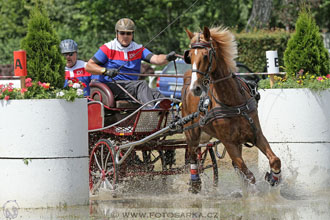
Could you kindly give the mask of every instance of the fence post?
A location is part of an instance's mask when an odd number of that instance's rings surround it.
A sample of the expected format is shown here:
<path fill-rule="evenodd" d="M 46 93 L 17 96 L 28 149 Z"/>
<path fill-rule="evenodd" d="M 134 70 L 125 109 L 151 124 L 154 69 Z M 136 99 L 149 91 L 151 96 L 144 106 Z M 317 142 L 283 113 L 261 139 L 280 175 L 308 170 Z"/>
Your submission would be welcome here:
<path fill-rule="evenodd" d="M 274 74 L 279 74 L 279 67 L 278 56 L 277 51 L 266 51 L 267 69 L 267 73 L 269 74 L 270 78 L 270 87 L 272 88 L 274 84 L 275 80 L 274 79 Z"/>

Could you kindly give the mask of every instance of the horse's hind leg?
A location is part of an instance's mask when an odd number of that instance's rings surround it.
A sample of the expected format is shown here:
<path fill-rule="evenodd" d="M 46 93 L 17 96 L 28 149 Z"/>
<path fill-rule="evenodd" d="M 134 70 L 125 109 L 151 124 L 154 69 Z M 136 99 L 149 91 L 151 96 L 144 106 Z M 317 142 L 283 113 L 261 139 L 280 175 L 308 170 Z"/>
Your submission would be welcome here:
<path fill-rule="evenodd" d="M 264 136 L 263 134 L 260 134 L 257 139 L 257 141 L 256 146 L 262 151 L 264 155 L 268 158 L 270 167 L 271 168 L 270 172 L 267 172 L 265 176 L 265 180 L 270 183 L 271 187 L 272 186 L 279 184 L 281 180 L 281 161 L 275 154 L 270 147 L 270 146 L 267 140 Z"/>
<path fill-rule="evenodd" d="M 235 169 L 244 179 L 244 181 L 246 181 L 253 184 L 255 183 L 255 178 L 253 174 L 247 167 L 242 157 L 242 146 L 240 145 L 238 146 L 234 144 L 228 143 L 224 143 L 224 144 L 229 155 L 232 160 L 232 164 Z"/>

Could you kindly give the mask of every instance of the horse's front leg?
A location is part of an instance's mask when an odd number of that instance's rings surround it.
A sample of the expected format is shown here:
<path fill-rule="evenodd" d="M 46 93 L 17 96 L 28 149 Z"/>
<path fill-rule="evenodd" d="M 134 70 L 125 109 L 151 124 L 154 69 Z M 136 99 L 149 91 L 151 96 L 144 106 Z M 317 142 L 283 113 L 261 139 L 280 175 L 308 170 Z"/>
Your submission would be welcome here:
<path fill-rule="evenodd" d="M 198 164 L 197 156 L 198 152 L 198 148 L 196 147 L 190 147 L 189 145 L 188 151 L 190 166 L 190 184 L 189 191 L 195 194 L 200 192 L 201 190 L 201 185 L 202 183 L 199 175 Z"/>
<path fill-rule="evenodd" d="M 267 140 L 262 133 L 257 137 L 257 141 L 256 145 L 263 153 L 268 158 L 270 167 L 271 168 L 270 172 L 267 172 L 265 176 L 265 180 L 272 186 L 274 186 L 278 185 L 281 181 L 281 161 L 275 154 L 270 147 L 270 146 Z"/>
<path fill-rule="evenodd" d="M 195 131 L 186 132 L 186 139 L 188 147 L 187 150 L 187 159 L 190 165 L 190 184 L 189 191 L 195 194 L 200 192 L 201 190 L 201 180 L 199 175 L 198 164 L 197 153 L 198 155 L 198 147 L 200 139 L 200 130 L 195 129 Z"/>
<path fill-rule="evenodd" d="M 224 144 L 229 155 L 232 160 L 232 162 L 233 166 L 238 173 L 243 177 L 244 181 L 247 181 L 248 183 L 255 184 L 255 178 L 253 174 L 247 167 L 242 157 L 242 147 L 243 146 L 230 143 L 222 143 Z"/>

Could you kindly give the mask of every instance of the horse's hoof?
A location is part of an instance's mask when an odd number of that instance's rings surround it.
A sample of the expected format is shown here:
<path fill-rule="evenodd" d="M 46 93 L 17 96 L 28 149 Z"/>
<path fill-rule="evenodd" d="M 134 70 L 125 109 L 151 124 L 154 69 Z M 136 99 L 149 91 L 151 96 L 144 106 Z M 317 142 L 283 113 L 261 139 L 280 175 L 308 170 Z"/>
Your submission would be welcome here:
<path fill-rule="evenodd" d="M 281 172 L 277 173 L 275 173 L 272 171 L 269 172 L 271 173 L 267 172 L 265 176 L 265 180 L 272 186 L 277 186 L 281 181 Z"/>
<path fill-rule="evenodd" d="M 188 192 L 195 194 L 199 193 L 201 190 L 201 180 L 196 180 L 194 181 L 190 181 L 190 186 L 188 190 Z"/>

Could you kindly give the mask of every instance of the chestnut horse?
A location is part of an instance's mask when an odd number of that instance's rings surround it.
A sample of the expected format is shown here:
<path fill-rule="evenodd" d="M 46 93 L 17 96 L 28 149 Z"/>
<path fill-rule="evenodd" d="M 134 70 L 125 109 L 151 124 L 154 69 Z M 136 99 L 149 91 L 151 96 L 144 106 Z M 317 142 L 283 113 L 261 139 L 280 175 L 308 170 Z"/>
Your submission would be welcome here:
<path fill-rule="evenodd" d="M 186 62 L 192 64 L 192 70 L 185 73 L 182 102 L 182 115 L 186 116 L 195 112 L 200 112 L 199 116 L 185 126 L 185 134 L 188 146 L 187 154 L 190 161 L 191 179 L 191 184 L 190 188 L 194 194 L 201 190 L 201 182 L 198 171 L 197 160 L 197 150 L 200 140 L 201 133 L 204 132 L 211 136 L 216 138 L 222 142 L 226 149 L 232 161 L 234 168 L 239 172 L 246 182 L 254 184 L 256 180 L 253 174 L 247 167 L 242 157 L 242 144 L 251 143 L 257 147 L 265 154 L 269 161 L 271 171 L 266 173 L 265 179 L 273 186 L 279 184 L 281 177 L 281 160 L 273 153 L 267 140 L 264 136 L 260 126 L 257 109 L 257 101 L 246 88 L 245 83 L 233 74 L 236 70 L 236 64 L 234 60 L 237 53 L 236 45 L 232 33 L 225 28 L 220 27 L 212 28 L 204 27 L 203 32 L 197 33 L 193 33 L 186 29 L 186 31 L 190 39 L 190 50 L 186 51 L 184 57 Z"/>

